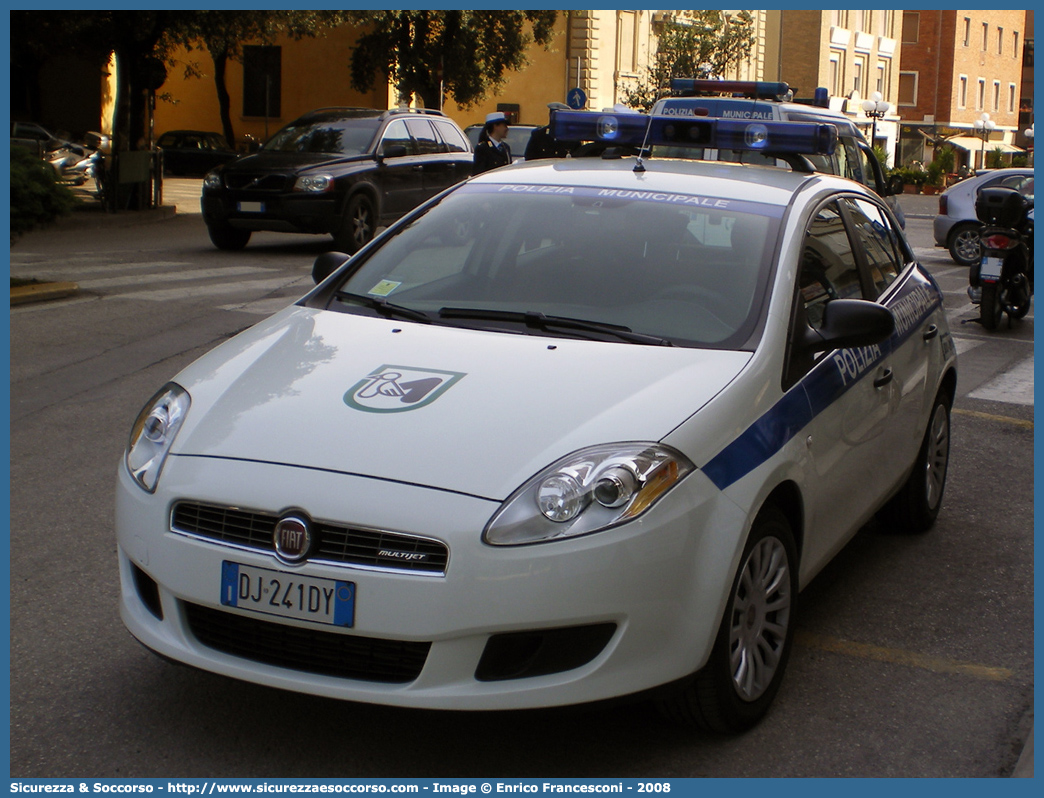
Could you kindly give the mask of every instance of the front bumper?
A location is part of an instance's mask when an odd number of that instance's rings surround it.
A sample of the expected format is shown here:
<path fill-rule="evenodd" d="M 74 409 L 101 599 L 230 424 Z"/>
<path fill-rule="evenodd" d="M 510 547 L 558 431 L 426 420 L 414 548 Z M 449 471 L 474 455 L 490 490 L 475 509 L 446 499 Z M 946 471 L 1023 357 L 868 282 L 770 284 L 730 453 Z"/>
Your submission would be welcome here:
<path fill-rule="evenodd" d="M 201 208 L 205 223 L 212 225 L 226 225 L 240 229 L 283 232 L 328 233 L 334 229 L 339 219 L 338 211 L 340 200 L 336 195 L 280 194 L 249 192 L 219 192 L 202 194 Z"/>
<path fill-rule="evenodd" d="M 403 706 L 456 709 L 506 709 L 571 704 L 629 694 L 682 678 L 704 664 L 713 644 L 745 524 L 743 514 L 697 471 L 639 520 L 619 528 L 569 541 L 510 548 L 483 545 L 480 532 L 499 504 L 474 497 L 354 476 L 260 463 L 171 456 L 155 495 L 140 490 L 120 467 L 116 519 L 122 589 L 121 615 L 131 634 L 157 653 L 207 670 L 269 686 L 342 699 Z M 442 540 L 451 552 L 444 576 L 312 562 L 290 567 L 269 553 L 237 548 L 169 531 L 172 503 L 185 498 L 210 503 L 263 509 L 276 513 L 298 507 L 318 519 L 349 519 L 355 525 Z M 391 682 L 368 676 L 336 675 L 280 664 L 214 641 L 225 632 L 200 633 L 199 613 L 240 625 L 263 621 L 269 631 L 289 631 L 350 646 L 363 645 L 380 656 L 390 645 L 420 657 L 417 674 Z M 220 606 L 222 560 L 316 577 L 346 580 L 356 584 L 355 625 L 348 630 Z M 513 661 L 533 655 L 534 645 L 559 652 L 512 678 Z"/>

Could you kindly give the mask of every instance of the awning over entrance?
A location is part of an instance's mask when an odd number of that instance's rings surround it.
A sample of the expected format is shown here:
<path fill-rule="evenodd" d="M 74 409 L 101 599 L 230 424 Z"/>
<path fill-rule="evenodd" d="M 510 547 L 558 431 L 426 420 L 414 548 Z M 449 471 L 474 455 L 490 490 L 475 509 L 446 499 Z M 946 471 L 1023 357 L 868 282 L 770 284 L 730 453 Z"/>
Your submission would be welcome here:
<path fill-rule="evenodd" d="M 987 152 L 992 152 L 999 148 L 1004 153 L 1022 153 L 1026 150 L 1013 145 L 998 141 L 987 141 L 984 148 L 982 139 L 974 136 L 957 136 L 946 139 L 940 143 L 949 144 L 967 151 L 974 152 L 978 152 L 983 149 Z"/>

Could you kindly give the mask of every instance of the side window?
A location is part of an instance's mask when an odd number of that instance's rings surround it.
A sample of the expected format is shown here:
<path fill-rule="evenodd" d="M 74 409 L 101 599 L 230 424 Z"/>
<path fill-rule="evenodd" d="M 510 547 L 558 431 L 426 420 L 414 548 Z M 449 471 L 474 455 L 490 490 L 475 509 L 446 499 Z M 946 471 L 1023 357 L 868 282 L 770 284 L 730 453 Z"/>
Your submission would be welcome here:
<path fill-rule="evenodd" d="M 446 152 L 468 152 L 470 148 L 466 139 L 453 125 L 437 120 L 434 124 L 439 135 L 446 147 Z"/>
<path fill-rule="evenodd" d="M 1012 188 L 1018 191 L 1024 196 L 1033 197 L 1034 181 L 1033 176 L 1014 175 L 1002 179 L 999 184 L 1003 186 Z"/>
<path fill-rule="evenodd" d="M 435 154 L 440 152 L 440 146 L 430 123 L 425 119 L 407 119 L 406 123 L 408 130 L 416 142 L 417 146 L 417 154 L 422 155 L 426 155 Z"/>
<path fill-rule="evenodd" d="M 840 161 L 840 169 L 839 174 L 847 178 L 863 184 L 867 183 L 865 172 L 860 150 L 851 139 L 839 138 L 837 146 L 835 151 Z"/>
<path fill-rule="evenodd" d="M 841 200 L 847 207 L 857 235 L 865 253 L 870 271 L 870 275 L 878 296 L 897 278 L 903 267 L 900 256 L 899 241 L 887 218 L 876 205 L 863 199 L 852 198 Z"/>
<path fill-rule="evenodd" d="M 391 122 L 386 129 L 382 139 L 379 151 L 382 155 L 387 153 L 390 147 L 399 146 L 405 147 L 406 153 L 410 155 L 415 154 L 415 148 L 404 120 L 398 119 Z"/>
<path fill-rule="evenodd" d="M 800 266 L 799 285 L 808 323 L 814 328 L 821 326 L 825 304 L 835 298 L 863 298 L 857 262 L 838 206 L 832 201 L 820 210 L 812 222 L 807 233 Z"/>

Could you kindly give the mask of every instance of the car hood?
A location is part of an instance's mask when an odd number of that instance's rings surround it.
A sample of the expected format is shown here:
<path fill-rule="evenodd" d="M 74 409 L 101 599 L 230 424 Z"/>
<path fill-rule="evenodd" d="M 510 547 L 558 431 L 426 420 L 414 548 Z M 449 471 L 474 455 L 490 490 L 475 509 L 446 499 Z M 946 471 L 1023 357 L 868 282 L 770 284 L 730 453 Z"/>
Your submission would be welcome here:
<path fill-rule="evenodd" d="M 225 170 L 276 171 L 284 171 L 288 169 L 297 169 L 302 170 L 317 167 L 361 161 L 373 161 L 372 156 L 366 155 L 334 155 L 326 153 L 266 152 L 263 151 L 241 158 L 228 166 Z"/>
<path fill-rule="evenodd" d="M 294 306 L 283 311 L 204 356 L 175 378 L 191 395 L 191 406 L 171 453 L 270 462 L 366 476 L 503 500 L 531 476 L 562 456 L 586 446 L 611 442 L 660 440 L 725 387 L 751 359 L 751 353 L 582 341 L 406 323 Z"/>

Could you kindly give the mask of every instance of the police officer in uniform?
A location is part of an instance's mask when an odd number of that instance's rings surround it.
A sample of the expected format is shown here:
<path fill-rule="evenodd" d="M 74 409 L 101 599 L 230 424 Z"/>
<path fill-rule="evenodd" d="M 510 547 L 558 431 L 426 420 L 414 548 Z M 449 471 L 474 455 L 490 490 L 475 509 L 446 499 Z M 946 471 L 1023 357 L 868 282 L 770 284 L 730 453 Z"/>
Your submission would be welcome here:
<path fill-rule="evenodd" d="M 495 112 L 487 115 L 484 127 L 483 135 L 476 147 L 474 155 L 473 175 L 477 175 L 486 171 L 511 164 L 512 160 L 511 152 L 506 140 L 508 129 L 508 120 L 503 112 Z"/>

